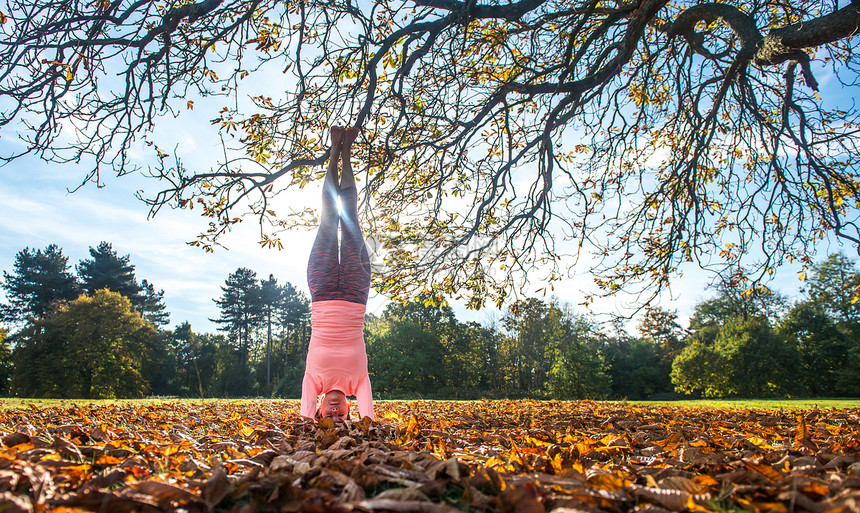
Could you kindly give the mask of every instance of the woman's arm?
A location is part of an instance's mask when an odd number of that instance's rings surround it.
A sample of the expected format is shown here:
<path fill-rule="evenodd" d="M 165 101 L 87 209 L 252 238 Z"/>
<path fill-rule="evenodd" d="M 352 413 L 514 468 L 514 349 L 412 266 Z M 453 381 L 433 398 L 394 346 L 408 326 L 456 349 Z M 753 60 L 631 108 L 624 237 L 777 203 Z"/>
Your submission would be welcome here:
<path fill-rule="evenodd" d="M 372 396 L 371 384 L 368 376 L 366 375 L 359 381 L 355 394 L 358 405 L 359 415 L 360 418 L 369 417 L 375 420 Z"/>
<path fill-rule="evenodd" d="M 313 419 L 315 418 L 317 404 L 317 398 L 320 393 L 320 391 L 312 378 L 306 372 L 303 379 L 301 403 L 301 416 Z"/>

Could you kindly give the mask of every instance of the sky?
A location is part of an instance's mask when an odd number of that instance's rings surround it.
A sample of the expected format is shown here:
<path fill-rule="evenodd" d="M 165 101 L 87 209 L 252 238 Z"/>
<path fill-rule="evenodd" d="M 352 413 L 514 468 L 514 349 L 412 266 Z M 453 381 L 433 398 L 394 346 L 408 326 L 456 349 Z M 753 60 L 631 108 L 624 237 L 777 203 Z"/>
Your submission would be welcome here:
<path fill-rule="evenodd" d="M 220 315 L 214 300 L 222 295 L 221 288 L 229 275 L 242 266 L 255 271 L 260 280 L 272 275 L 282 284 L 288 282 L 307 294 L 306 265 L 314 235 L 313 231 L 299 230 L 282 235 L 284 250 L 262 248 L 259 244 L 259 228 L 252 219 L 241 224 L 220 241 L 225 247 L 210 253 L 188 245 L 209 223 L 199 216 L 199 210 L 172 210 L 166 207 L 150 219 L 148 206 L 134 196 L 137 191 L 150 196 L 160 190 L 159 184 L 136 173 L 119 178 L 102 174 L 102 188 L 89 183 L 74 192 L 89 168 L 79 164 L 52 164 L 29 156 L 0 167 L 0 271 L 12 272 L 15 254 L 26 248 L 39 249 L 57 243 L 72 266 L 89 257 L 89 249 L 104 241 L 109 242 L 120 256 L 129 255 L 139 281 L 145 279 L 163 292 L 172 327 L 187 321 L 197 333 L 215 333 L 218 326 L 210 320 Z M 210 155 L 221 153 L 221 143 L 207 119 L 208 112 L 195 106 L 195 113 L 184 113 L 180 120 L 165 118 L 156 127 L 157 132 L 167 133 L 180 145 L 185 165 L 210 167 Z M 633 315 L 637 303 L 631 298 L 598 299 L 588 308 L 580 306 L 587 290 L 593 291 L 593 279 L 587 272 L 588 262 L 581 258 L 576 275 L 556 284 L 552 292 L 559 300 L 572 306 L 575 313 L 591 316 L 598 321 L 607 321 L 611 315 Z M 685 327 L 695 305 L 714 295 L 708 288 L 710 276 L 688 267 L 659 300 L 659 306 L 678 312 L 681 325 Z M 310 184 L 308 188 L 279 196 L 278 200 L 296 209 L 318 206 L 319 185 Z M 492 323 L 503 315 L 492 304 L 479 311 L 467 310 L 462 303 L 451 301 L 458 320 Z M 770 286 L 785 294 L 797 295 L 799 285 L 796 268 L 782 268 Z M 367 311 L 380 316 L 388 303 L 387 299 L 372 291 Z M 0 132 L 0 153 L 16 145 L 14 133 Z M 523 286 L 522 295 L 550 299 L 535 292 L 546 284 L 534 282 Z M 635 317 L 626 323 L 626 330 L 634 336 L 637 322 Z"/>
<path fill-rule="evenodd" d="M 273 275 L 282 283 L 289 282 L 307 294 L 306 265 L 314 235 L 312 231 L 292 231 L 283 237 L 285 250 L 265 249 L 258 244 L 258 233 L 252 220 L 234 230 L 222 241 L 227 248 L 216 248 L 212 254 L 188 245 L 207 224 L 196 212 L 164 209 L 153 218 L 147 219 L 148 207 L 134 196 L 139 189 L 154 191 L 158 184 L 133 175 L 120 178 L 105 177 L 103 188 L 88 184 L 74 193 L 68 191 L 80 183 L 85 171 L 82 166 L 49 164 L 29 157 L 0 168 L 0 201 L 4 207 L 0 220 L 0 270 L 12 272 L 15 254 L 25 248 L 40 249 L 52 244 L 60 246 L 72 266 L 89 257 L 89 248 L 107 240 L 119 255 L 129 255 L 139 280 L 146 279 L 163 291 L 170 318 L 168 328 L 188 321 L 196 332 L 215 332 L 218 326 L 209 319 L 218 317 L 219 311 L 213 300 L 221 295 L 221 288 L 230 273 L 241 267 L 252 269 L 260 279 Z M 661 300 L 661 307 L 678 310 L 683 327 L 695 304 L 711 296 L 706 289 L 708 277 L 690 269 Z M 576 312 L 587 314 L 630 314 L 633 302 L 621 299 L 597 301 L 589 310 L 577 305 L 583 298 L 582 289 L 592 281 L 584 274 L 556 285 L 554 293 L 560 300 L 571 304 Z M 460 303 L 452 302 L 454 311 L 460 321 L 492 322 L 501 316 L 492 305 L 481 311 L 466 310 Z M 786 293 L 796 293 L 795 273 L 789 270 L 776 280 L 777 288 Z M 386 298 L 372 292 L 367 311 L 380 316 L 388 302 Z M 291 200 L 316 202 L 317 190 L 309 189 Z M 539 288 L 543 284 L 531 283 L 526 286 L 525 292 Z M 628 331 L 635 335 L 634 320 L 628 323 Z"/>
<path fill-rule="evenodd" d="M 52 243 L 60 246 L 72 266 L 89 257 L 88 249 L 108 241 L 119 255 L 129 255 L 139 280 L 146 279 L 158 289 L 163 289 L 171 327 L 188 321 L 196 332 L 213 332 L 218 328 L 210 319 L 218 317 L 218 309 L 213 300 L 221 295 L 221 288 L 230 273 L 241 267 L 252 269 L 262 280 L 273 274 L 280 283 L 291 282 L 297 289 L 307 292 L 305 272 L 314 232 L 295 231 L 282 236 L 285 250 L 265 249 L 258 245 L 259 234 L 252 220 L 240 225 L 221 241 L 227 249 L 217 248 L 213 254 L 188 245 L 208 224 L 196 211 L 174 211 L 166 208 L 148 220 L 148 207 L 134 196 L 139 189 L 151 195 L 160 190 L 159 185 L 136 174 L 119 178 L 103 175 L 103 188 L 89 183 L 72 194 L 69 190 L 77 187 L 89 168 L 79 164 L 49 164 L 33 157 L 25 157 L 0 168 L 0 271 L 12 272 L 15 255 L 24 248 L 41 249 Z M 156 138 L 168 135 L 182 150 L 183 160 L 188 167 L 209 168 L 211 155 L 221 154 L 221 145 L 216 132 L 208 120 L 213 118 L 223 99 L 197 99 L 192 112 L 183 111 L 180 121 L 164 117 L 156 126 Z M 586 271 L 588 262 L 582 261 L 577 275 L 556 285 L 553 291 L 560 301 L 570 303 L 576 312 L 588 315 L 607 314 L 631 315 L 636 305 L 631 298 L 598 299 L 588 310 L 578 305 L 594 282 Z M 660 307 L 677 310 L 683 327 L 696 304 L 712 296 L 707 288 L 710 276 L 688 267 L 685 272 L 660 299 Z M 459 321 L 491 322 L 501 315 L 492 305 L 481 311 L 469 311 L 456 301 L 452 305 Z M 798 295 L 797 270 L 789 267 L 780 270 L 770 287 L 790 296 Z M 298 209 L 305 206 L 316 207 L 320 192 L 312 185 L 307 189 L 279 199 Z M 7 127 L 0 134 L 0 154 L 16 146 L 16 134 Z M 372 291 L 367 312 L 380 315 L 387 304 L 387 299 Z M 543 283 L 529 283 L 523 289 L 524 295 L 538 297 L 533 291 L 542 287 Z M 626 326 L 635 335 L 634 319 Z"/>
<path fill-rule="evenodd" d="M 194 213 L 165 209 L 152 219 L 147 219 L 148 207 L 133 195 L 142 182 L 134 177 L 108 180 L 104 187 L 98 188 L 90 184 L 72 194 L 66 190 L 77 185 L 84 173 L 73 166 L 46 165 L 33 158 L 1 167 L 0 200 L 4 206 L 4 215 L 0 217 L 0 270 L 12 271 L 15 254 L 25 248 L 41 249 L 50 244 L 59 244 L 72 266 L 89 257 L 89 249 L 104 241 L 110 242 L 119 255 L 129 255 L 139 280 L 146 279 L 163 291 L 172 326 L 188 320 L 197 332 L 214 332 L 217 326 L 208 319 L 218 317 L 218 309 L 213 300 L 221 295 L 221 288 L 230 273 L 241 267 L 251 268 L 261 279 L 273 274 L 280 283 L 290 282 L 307 292 L 304 275 L 307 256 L 313 235 L 309 232 L 290 233 L 287 249 L 281 251 L 261 249 L 257 243 L 256 232 L 249 226 L 233 231 L 224 242 L 230 249 L 217 249 L 212 253 L 187 245 L 206 224 Z"/>

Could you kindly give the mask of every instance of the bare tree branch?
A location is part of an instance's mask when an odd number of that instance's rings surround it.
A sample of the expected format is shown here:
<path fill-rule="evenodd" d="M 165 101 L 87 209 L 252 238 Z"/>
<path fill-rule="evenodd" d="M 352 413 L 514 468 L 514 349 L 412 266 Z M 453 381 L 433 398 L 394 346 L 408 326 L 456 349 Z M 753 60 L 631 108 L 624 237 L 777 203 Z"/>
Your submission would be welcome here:
<path fill-rule="evenodd" d="M 579 262 L 592 262 L 589 276 L 603 294 L 632 291 L 648 302 L 691 264 L 713 270 L 730 284 L 754 291 L 785 260 L 809 265 L 817 243 L 831 236 L 859 248 L 858 114 L 850 96 L 859 84 L 854 35 L 860 22 L 860 10 L 852 3 L 839 8 L 820 0 L 746 0 L 723 4 L 649 0 L 594 2 L 413 0 L 357 4 L 347 0 L 265 0 L 137 1 L 8 0 L 2 14 L 8 18 L 0 44 L 0 131 L 18 134 L 23 145 L 3 157 L 9 162 L 31 152 L 53 162 L 86 162 L 93 167 L 83 180 L 98 182 L 105 168 L 120 175 L 140 171 L 157 180 L 161 191 L 143 198 L 156 214 L 162 207 L 200 209 L 209 224 L 194 243 L 210 250 L 230 228 L 247 216 L 258 221 L 263 244 L 277 245 L 279 231 L 316 223 L 312 210 L 274 212 L 272 200 L 280 192 L 319 181 L 327 152 L 322 134 L 331 123 L 363 126 L 359 165 L 365 176 L 366 229 L 386 252 L 385 272 L 376 274 L 376 288 L 399 299 L 424 293 L 465 297 L 472 306 L 515 299 L 528 281 L 535 287 L 582 275 Z M 178 145 L 170 156 L 159 147 L 170 139 L 155 130 L 166 116 L 179 116 L 198 97 L 223 96 L 226 106 L 209 117 L 224 142 L 224 153 L 203 170 L 186 168 Z M 826 68 L 846 89 L 841 98 L 819 98 L 816 75 Z M 240 88 L 243 79 L 276 68 L 290 86 Z M 153 152 L 150 161 L 132 157 L 132 147 L 142 142 Z"/>

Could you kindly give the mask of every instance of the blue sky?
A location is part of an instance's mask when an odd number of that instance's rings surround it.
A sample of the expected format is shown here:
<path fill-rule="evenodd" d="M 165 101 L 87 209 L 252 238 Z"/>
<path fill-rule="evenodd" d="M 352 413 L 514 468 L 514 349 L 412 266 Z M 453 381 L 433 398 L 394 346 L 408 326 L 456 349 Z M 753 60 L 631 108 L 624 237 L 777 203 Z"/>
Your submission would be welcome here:
<path fill-rule="evenodd" d="M 196 332 L 215 332 L 218 326 L 209 320 L 220 315 L 213 300 L 221 295 L 221 287 L 230 273 L 241 267 L 251 268 L 261 279 L 273 274 L 280 283 L 288 282 L 307 293 L 306 266 L 314 235 L 312 231 L 293 231 L 282 236 L 285 250 L 260 248 L 258 227 L 252 219 L 239 225 L 221 241 L 226 246 L 209 253 L 188 245 L 207 226 L 208 220 L 199 217 L 199 210 L 183 211 L 164 208 L 153 218 L 147 219 L 148 207 L 134 196 L 137 190 L 152 197 L 160 188 L 159 184 L 136 173 L 119 178 L 102 173 L 103 188 L 90 183 L 73 193 L 67 191 L 78 186 L 89 168 L 81 164 L 50 164 L 29 155 L 0 168 L 0 201 L 4 205 L 0 223 L 0 271 L 12 271 L 15 254 L 27 247 L 35 249 L 58 244 L 73 266 L 89 256 L 88 250 L 103 241 L 110 242 L 118 255 L 129 255 L 139 280 L 146 279 L 164 291 L 171 327 L 188 320 Z M 208 110 L 205 102 L 198 102 L 193 112 L 184 111 L 179 119 L 162 118 L 156 128 L 159 136 L 163 136 L 179 147 L 184 164 L 206 169 L 213 164 L 207 160 L 223 151 L 217 133 L 208 120 L 218 106 L 214 101 Z M 686 317 L 694 304 L 704 298 L 705 276 L 683 279 L 664 302 L 666 307 L 678 309 L 682 317 Z M 583 273 L 555 286 L 554 293 L 561 300 L 575 305 L 583 300 L 582 290 L 593 284 L 591 277 Z M 312 184 L 306 189 L 284 194 L 277 199 L 296 209 L 318 206 L 319 185 Z M 501 316 L 493 306 L 481 311 L 469 311 L 456 302 L 452 304 L 460 321 L 491 322 Z M 597 301 L 590 310 L 595 313 L 627 313 L 630 302 L 619 300 Z M 372 292 L 367 311 L 379 315 L 387 304 L 387 299 Z M 16 133 L 0 132 L 0 151 L 17 146 Z M 531 283 L 523 287 L 523 295 L 539 297 L 534 291 L 545 284 Z M 143 154 L 139 149 L 133 149 L 132 158 Z"/>
<path fill-rule="evenodd" d="M 0 218 L 0 270 L 12 271 L 15 253 L 26 247 L 41 248 L 53 243 L 60 245 L 72 265 L 89 256 L 88 249 L 102 241 L 110 242 L 120 255 L 129 254 L 139 279 L 147 279 L 164 292 L 172 326 L 188 320 L 196 332 L 214 332 L 217 326 L 208 320 L 219 315 L 213 299 L 221 295 L 221 287 L 229 274 L 240 267 L 251 268 L 262 279 L 273 273 L 280 283 L 289 282 L 307 293 L 305 273 L 307 259 L 314 233 L 306 231 L 291 232 L 284 237 L 285 250 L 263 249 L 257 244 L 258 233 L 253 224 L 241 225 L 223 240 L 228 249 L 216 249 L 213 254 L 187 245 L 206 224 L 194 211 L 162 210 L 156 217 L 147 220 L 148 208 L 133 195 L 139 189 L 154 191 L 158 184 L 134 175 L 121 178 L 106 177 L 103 188 L 89 184 L 72 194 L 66 190 L 79 184 L 85 170 L 81 166 L 48 164 L 34 158 L 25 158 L 0 168 L 0 201 L 3 205 L 3 214 Z M 706 290 L 707 276 L 689 270 L 663 299 L 663 307 L 677 309 L 684 320 L 695 304 L 710 296 Z M 591 278 L 584 274 L 556 285 L 554 293 L 562 300 L 575 305 L 582 300 L 581 289 L 591 284 Z M 499 318 L 499 313 L 493 307 L 475 313 L 453 303 L 459 320 L 484 322 Z M 631 301 L 617 299 L 597 301 L 591 309 L 593 313 L 630 312 Z M 787 272 L 775 285 L 787 293 L 793 293 L 798 285 L 794 272 Z M 381 314 L 387 303 L 385 298 L 373 293 L 368 308 L 370 313 Z M 312 203 L 316 201 L 318 191 L 313 187 L 301 195 Z M 539 288 L 542 284 L 529 284 L 524 292 Z M 581 307 L 574 306 L 578 312 L 588 312 Z"/>
<path fill-rule="evenodd" d="M 238 227 L 221 241 L 228 247 L 209 253 L 187 245 L 208 224 L 194 211 L 163 210 L 154 218 L 147 221 L 148 207 L 134 197 L 139 189 L 151 195 L 159 190 L 159 185 L 136 174 L 120 178 L 103 175 L 104 188 L 88 184 L 73 194 L 66 191 L 79 185 L 89 167 L 74 164 L 58 165 L 27 157 L 0 168 L 0 199 L 3 205 L 0 220 L 0 270 L 11 271 L 15 254 L 26 247 L 43 248 L 50 244 L 59 244 L 72 265 L 89 256 L 88 249 L 102 241 L 110 242 L 120 255 L 129 254 L 139 279 L 148 279 L 158 290 L 163 288 L 172 326 L 188 320 L 197 332 L 213 332 L 217 327 L 208 320 L 219 315 L 213 300 L 221 295 L 220 288 L 229 274 L 240 267 L 251 268 L 262 279 L 273 273 L 280 283 L 289 282 L 307 292 L 305 270 L 314 232 L 296 231 L 282 237 L 286 250 L 264 249 L 258 245 L 259 234 L 252 221 Z M 221 145 L 216 129 L 208 120 L 215 118 L 225 99 L 196 97 L 193 111 L 181 108 L 181 118 L 164 117 L 156 124 L 157 140 L 162 148 L 179 147 L 186 167 L 210 168 L 212 155 L 221 155 Z M 678 310 L 683 326 L 697 303 L 712 295 L 707 289 L 708 276 L 694 269 L 686 269 L 685 275 L 677 279 L 661 300 L 662 307 Z M 582 261 L 577 267 L 577 274 L 555 286 L 554 293 L 561 301 L 571 303 L 577 312 L 589 313 L 578 305 L 594 282 L 587 272 L 588 262 Z M 634 303 L 631 297 L 595 301 L 589 312 L 629 314 Z M 316 207 L 319 196 L 316 184 L 280 199 L 298 210 L 305 206 Z M 796 295 L 799 285 L 795 268 L 783 268 L 770 285 L 785 294 Z M 473 312 L 453 303 L 459 320 L 490 321 L 500 316 L 494 308 Z M 5 127 L 0 134 L 0 154 L 17 144 L 13 127 Z M 385 298 L 372 294 L 367 311 L 380 315 L 386 306 Z M 534 291 L 542 287 L 542 283 L 531 283 L 523 287 L 523 295 L 539 297 Z M 254 80 L 249 88 L 263 87 L 271 81 Z M 819 258 L 824 258 L 831 248 L 820 248 Z M 239 93 L 245 98 L 255 91 L 243 90 Z M 130 154 L 133 159 L 143 154 L 139 149 Z M 279 70 L 272 79 L 283 80 Z M 632 333 L 635 321 L 627 325 Z"/>
<path fill-rule="evenodd" d="M 148 207 L 135 197 L 136 190 L 151 195 L 160 190 L 158 183 L 135 174 L 120 178 L 102 175 L 103 187 L 88 184 L 73 193 L 67 192 L 80 184 L 88 168 L 82 165 L 49 164 L 33 157 L 25 157 L 0 168 L 0 201 L 3 205 L 3 214 L 0 218 L 0 270 L 11 271 L 16 253 L 27 247 L 37 249 L 52 244 L 60 245 L 72 266 L 89 256 L 88 250 L 103 241 L 110 242 L 119 255 L 129 255 L 139 280 L 146 279 L 164 291 L 171 327 L 188 320 L 196 332 L 216 332 L 217 326 L 209 320 L 220 314 L 213 300 L 221 295 L 221 287 L 230 273 L 241 267 L 251 268 L 261 279 L 273 274 L 280 283 L 289 282 L 306 293 L 306 263 L 314 235 L 313 231 L 292 231 L 282 237 L 285 250 L 265 249 L 258 246 L 259 230 L 252 220 L 238 226 L 221 241 L 228 249 L 216 249 L 213 254 L 187 245 L 208 223 L 196 211 L 176 211 L 165 208 L 153 218 L 147 219 Z M 182 147 L 185 164 L 209 167 L 208 157 L 221 151 L 220 141 L 203 113 L 198 111 L 177 120 L 166 119 L 157 127 L 159 132 L 167 132 Z M 553 293 L 580 313 L 630 315 L 635 304 L 632 298 L 599 299 L 587 310 L 578 305 L 594 282 L 587 272 L 587 261 L 577 266 L 577 274 L 555 286 Z M 687 269 L 684 276 L 677 279 L 661 299 L 661 307 L 678 310 L 683 327 L 695 304 L 713 295 L 707 290 L 708 276 L 694 269 Z M 294 208 L 317 207 L 319 195 L 318 185 L 310 185 L 308 189 L 278 197 Z M 460 321 L 492 322 L 501 314 L 491 306 L 481 311 L 469 311 L 456 301 L 453 306 Z M 783 268 L 771 286 L 789 295 L 796 294 L 799 284 L 795 268 Z M 372 292 L 367 312 L 380 315 L 388 300 Z M 524 296 L 541 297 L 535 290 L 543 287 L 543 283 L 529 283 L 522 288 Z M 0 151 L 14 144 L 14 134 L 0 133 Z M 627 323 L 628 331 L 635 335 L 636 320 Z"/>
<path fill-rule="evenodd" d="M 110 242 L 119 255 L 129 255 L 139 280 L 148 279 L 158 289 L 163 289 L 172 325 L 188 320 L 198 332 L 214 331 L 216 326 L 207 319 L 219 316 L 213 299 L 221 295 L 220 287 L 230 273 L 241 267 L 249 267 L 263 279 L 271 273 L 283 283 L 288 281 L 306 291 L 304 275 L 307 253 L 313 234 L 307 231 L 290 234 L 290 250 L 278 251 L 261 249 L 256 242 L 256 232 L 250 227 L 242 227 L 227 237 L 230 250 L 220 249 L 211 254 L 187 245 L 205 224 L 196 214 L 165 209 L 154 218 L 147 221 L 148 208 L 133 195 L 140 186 L 152 185 L 134 176 L 107 180 L 104 188 L 88 185 L 74 193 L 66 192 L 80 182 L 84 170 L 72 166 L 49 165 L 35 159 L 23 159 L 1 168 L 0 193 L 4 214 L 0 218 L 0 270 L 12 271 L 15 253 L 26 247 L 41 248 L 53 243 L 60 245 L 72 265 L 89 256 L 88 249 L 102 241 Z"/>
<path fill-rule="evenodd" d="M 285 250 L 265 249 L 257 245 L 258 233 L 252 222 L 233 231 L 223 241 L 227 248 L 210 253 L 187 245 L 206 224 L 194 211 L 176 211 L 164 209 L 151 219 L 147 219 L 148 208 L 134 196 L 138 189 L 155 190 L 157 184 L 134 175 L 121 178 L 106 177 L 103 188 L 88 184 L 72 194 L 67 190 L 78 185 L 86 170 L 82 166 L 47 164 L 37 159 L 27 157 L 0 168 L 0 201 L 3 205 L 3 214 L 0 218 L 0 270 L 11 271 L 16 253 L 27 247 L 37 249 L 52 244 L 60 245 L 72 266 L 89 256 L 88 250 L 102 241 L 110 242 L 119 255 L 129 255 L 139 279 L 147 279 L 164 292 L 172 326 L 188 320 L 197 332 L 214 332 L 217 326 L 208 320 L 219 315 L 213 299 L 221 295 L 221 287 L 229 274 L 240 267 L 251 268 L 262 279 L 273 273 L 280 283 L 289 282 L 307 293 L 305 273 L 307 259 L 314 233 L 306 231 L 294 231 L 284 236 Z M 585 275 L 556 286 L 555 292 L 561 300 L 574 304 L 582 300 L 581 285 L 591 282 Z M 668 307 L 679 309 L 683 315 L 703 296 L 699 293 L 691 294 L 685 286 L 674 301 L 665 301 Z M 489 321 L 500 316 L 493 307 L 480 312 L 469 311 L 455 303 L 455 310 L 459 320 Z M 373 293 L 368 308 L 369 313 L 381 314 L 387 303 L 385 298 Z M 624 302 L 602 302 L 591 309 L 596 312 L 623 311 Z M 318 192 L 313 188 L 302 195 L 314 201 Z M 537 289 L 541 284 L 530 284 L 525 290 Z"/>

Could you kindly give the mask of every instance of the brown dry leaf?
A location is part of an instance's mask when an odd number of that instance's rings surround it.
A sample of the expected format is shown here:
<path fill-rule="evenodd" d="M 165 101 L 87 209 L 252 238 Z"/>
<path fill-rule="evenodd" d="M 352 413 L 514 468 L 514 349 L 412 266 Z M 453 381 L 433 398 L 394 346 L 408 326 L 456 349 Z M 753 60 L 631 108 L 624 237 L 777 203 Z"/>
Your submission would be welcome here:
<path fill-rule="evenodd" d="M 700 484 L 689 478 L 682 476 L 670 476 L 659 480 L 657 484 L 659 488 L 666 489 L 679 490 L 692 495 L 703 494 L 707 492 L 707 487 Z"/>
<path fill-rule="evenodd" d="M 383 512 L 410 511 L 575 511 L 581 513 L 664 513 L 668 511 L 714 511 L 709 499 L 724 510 L 856 513 L 860 502 L 860 409 L 795 412 L 683 408 L 583 401 L 521 401 L 437 402 L 377 402 L 378 423 L 366 418 L 355 422 L 308 421 L 299 417 L 298 401 L 170 401 L 159 404 L 122 404 L 0 410 L 0 501 L 6 499 L 12 511 L 102 512 L 185 510 L 191 513 L 218 512 L 333 511 Z"/>
<path fill-rule="evenodd" d="M 338 501 L 347 503 L 360 501 L 366 498 L 366 494 L 364 491 L 354 480 L 350 479 L 344 486 L 338 497 Z"/>
<path fill-rule="evenodd" d="M 5 447 L 11 447 L 30 442 L 30 437 L 24 433 L 16 432 L 0 437 L 0 439 Z"/>
<path fill-rule="evenodd" d="M 500 511 L 506 512 L 527 513 L 542 513 L 546 511 L 543 505 L 539 500 L 539 493 L 534 486 L 531 486 L 527 485 L 511 488 L 500 494 L 497 499 Z"/>
<path fill-rule="evenodd" d="M 72 508 L 109 513 L 153 512 L 160 511 L 156 502 L 147 496 L 128 489 L 119 492 L 85 489 L 78 493 L 54 498 L 50 502 L 50 506 Z"/>
<path fill-rule="evenodd" d="M 688 511 L 707 510 L 699 505 L 710 501 L 710 496 L 703 495 L 699 496 L 694 495 L 686 491 L 678 489 L 654 488 L 635 485 L 631 485 L 628 489 L 635 496 L 639 498 L 654 502 L 672 511 Z"/>
<path fill-rule="evenodd" d="M 188 490 L 171 484 L 155 481 L 143 481 L 134 483 L 129 486 L 139 492 L 150 496 L 158 503 L 160 507 L 174 506 L 178 503 L 199 502 L 201 498 Z"/>
<path fill-rule="evenodd" d="M 772 482 L 777 482 L 781 480 L 785 477 L 783 473 L 770 465 L 757 463 L 746 460 L 743 463 L 746 468 L 763 476 Z"/>
<path fill-rule="evenodd" d="M 387 499 L 372 499 L 363 501 L 356 505 L 371 512 L 381 511 L 386 512 L 411 513 L 447 513 L 460 511 L 447 505 L 413 501 L 403 501 Z"/>
<path fill-rule="evenodd" d="M 6 491 L 0 493 L 0 507 L 4 513 L 30 513 L 33 509 L 33 505 L 29 497 L 25 495 L 19 495 Z"/>
<path fill-rule="evenodd" d="M 456 458 L 449 458 L 449 459 L 437 462 L 431 465 L 427 470 L 427 476 L 432 480 L 437 479 L 441 476 L 445 475 L 458 483 L 461 479 L 461 475 L 459 470 L 458 461 Z"/>
<path fill-rule="evenodd" d="M 397 488 L 386 490 L 378 495 L 373 499 L 383 499 L 401 501 L 415 501 L 430 502 L 429 497 L 418 488 Z"/>
<path fill-rule="evenodd" d="M 212 476 L 203 484 L 202 497 L 209 511 L 213 510 L 215 505 L 219 504 L 233 489 L 233 485 L 230 481 L 225 471 L 224 467 L 217 458 L 213 458 L 212 463 Z"/>
<path fill-rule="evenodd" d="M 77 446 L 72 442 L 62 437 L 56 437 L 53 443 L 53 447 L 56 448 L 61 455 L 67 458 L 75 460 L 82 460 L 83 456 Z"/>

